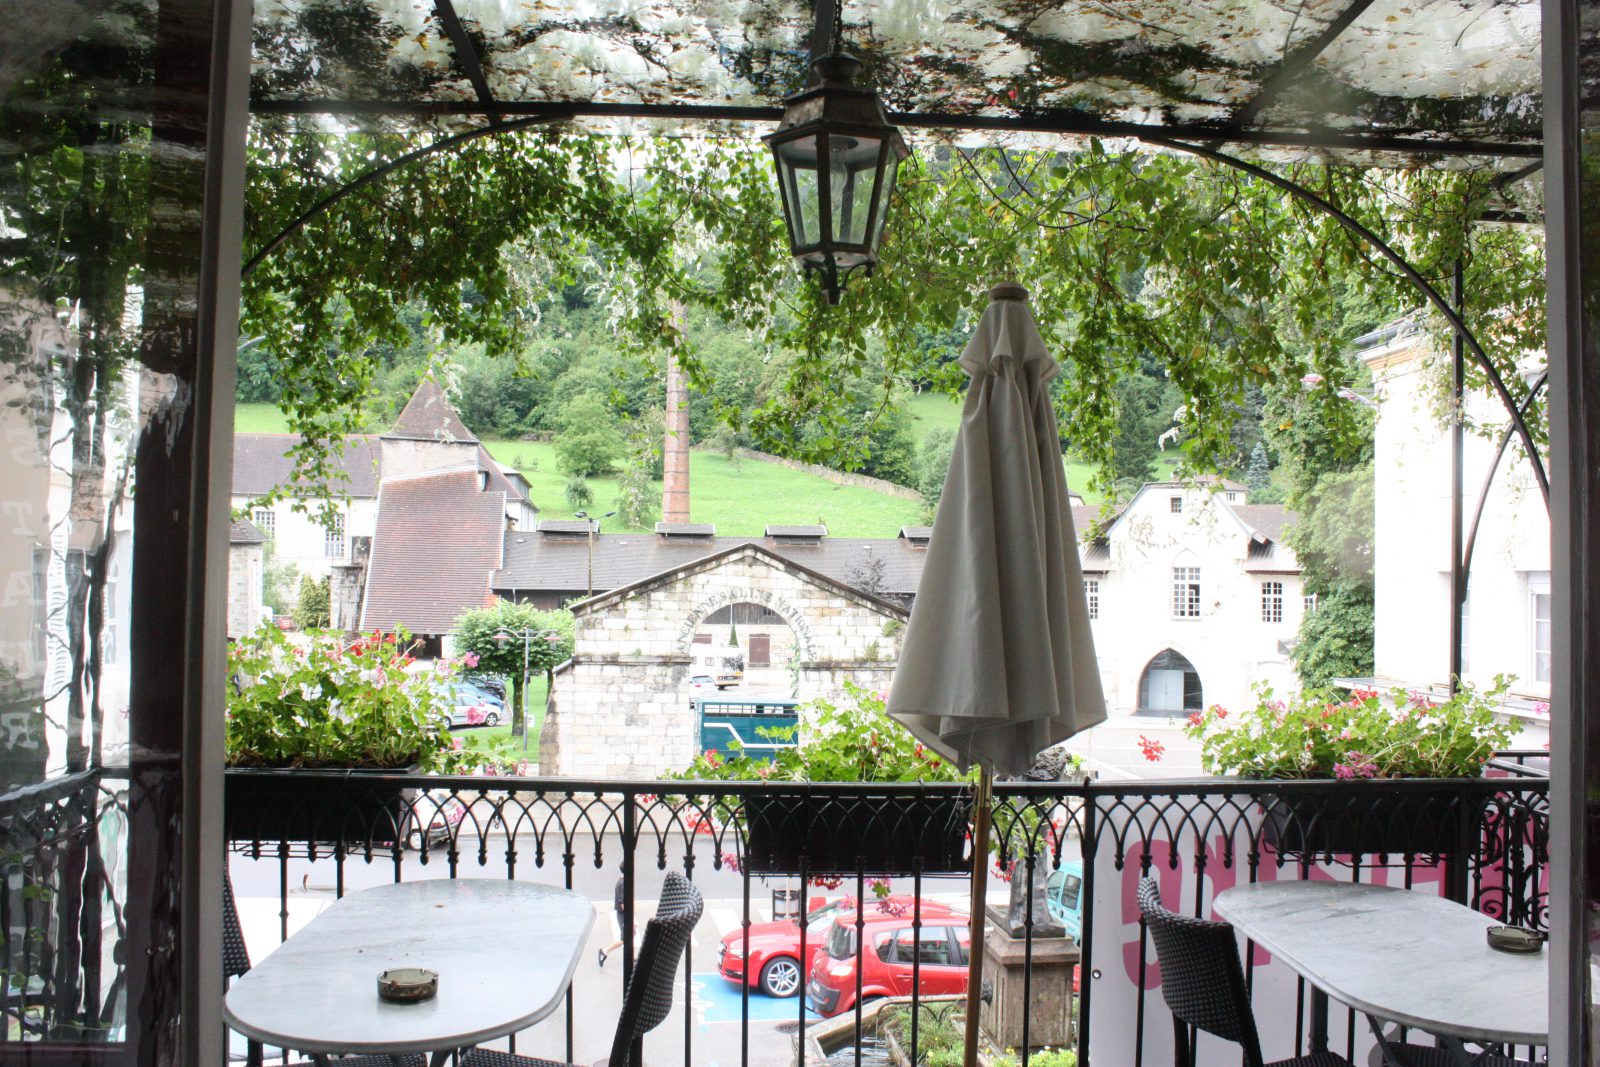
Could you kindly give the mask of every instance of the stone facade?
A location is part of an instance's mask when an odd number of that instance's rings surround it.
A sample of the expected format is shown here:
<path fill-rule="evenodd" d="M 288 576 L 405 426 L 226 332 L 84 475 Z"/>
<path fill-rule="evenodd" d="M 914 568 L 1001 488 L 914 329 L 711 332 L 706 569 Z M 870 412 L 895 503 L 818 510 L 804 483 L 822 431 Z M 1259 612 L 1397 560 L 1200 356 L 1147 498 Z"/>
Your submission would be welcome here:
<path fill-rule="evenodd" d="M 655 777 L 665 770 L 685 767 L 698 748 L 698 721 L 691 705 L 694 637 L 704 619 L 731 603 L 757 603 L 782 616 L 793 636 L 798 682 L 796 699 L 840 698 L 846 679 L 875 690 L 888 688 L 906 615 L 902 609 L 796 565 L 757 544 L 745 544 L 574 606 L 576 640 L 573 662 L 558 675 L 541 742 L 541 772 L 589 778 Z M 790 697 L 788 689 L 751 695 Z"/>
<path fill-rule="evenodd" d="M 227 636 L 231 639 L 241 638 L 253 632 L 264 618 L 263 597 L 264 542 L 230 543 L 227 624 Z"/>

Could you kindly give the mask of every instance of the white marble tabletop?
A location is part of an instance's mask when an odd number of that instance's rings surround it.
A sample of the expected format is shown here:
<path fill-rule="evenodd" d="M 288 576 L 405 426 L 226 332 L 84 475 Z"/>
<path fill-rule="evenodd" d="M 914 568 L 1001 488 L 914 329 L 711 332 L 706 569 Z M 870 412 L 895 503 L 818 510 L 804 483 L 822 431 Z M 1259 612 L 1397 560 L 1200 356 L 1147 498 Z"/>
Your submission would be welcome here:
<path fill-rule="evenodd" d="M 560 1005 L 594 921 L 594 906 L 583 896 L 555 887 L 491 879 L 434 879 L 388 885 L 351 893 L 331 906 L 235 982 L 225 998 L 225 1017 L 231 1028 L 265 1043 L 305 1053 L 407 1053 L 465 1047 L 521 1030 L 546 1017 Z M 388 1004 L 377 997 L 377 974 L 392 967 L 425 967 L 440 974 L 436 997 L 417 1004 Z"/>
<path fill-rule="evenodd" d="M 1548 1039 L 1548 953 L 1517 955 L 1488 948 L 1484 931 L 1499 921 L 1431 893 L 1362 884 L 1285 881 L 1232 887 L 1215 898 L 1215 912 L 1333 998 L 1371 1016 L 1462 1041 L 1544 1046 Z"/>

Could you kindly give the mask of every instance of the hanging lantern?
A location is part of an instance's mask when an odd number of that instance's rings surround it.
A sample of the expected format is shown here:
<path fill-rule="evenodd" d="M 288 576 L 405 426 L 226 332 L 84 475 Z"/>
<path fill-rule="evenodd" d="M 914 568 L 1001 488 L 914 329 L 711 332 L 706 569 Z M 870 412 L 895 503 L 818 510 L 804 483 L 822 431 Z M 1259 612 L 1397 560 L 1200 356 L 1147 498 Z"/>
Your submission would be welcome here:
<path fill-rule="evenodd" d="M 836 49 L 812 61 L 815 84 L 785 101 L 785 111 L 778 130 L 764 138 L 774 154 L 792 254 L 808 270 L 819 271 L 828 304 L 837 306 L 847 276 L 858 270 L 869 276 L 874 268 L 898 165 L 910 153 L 898 129 L 888 123 L 882 103 L 874 91 L 854 84 L 860 60 Z"/>

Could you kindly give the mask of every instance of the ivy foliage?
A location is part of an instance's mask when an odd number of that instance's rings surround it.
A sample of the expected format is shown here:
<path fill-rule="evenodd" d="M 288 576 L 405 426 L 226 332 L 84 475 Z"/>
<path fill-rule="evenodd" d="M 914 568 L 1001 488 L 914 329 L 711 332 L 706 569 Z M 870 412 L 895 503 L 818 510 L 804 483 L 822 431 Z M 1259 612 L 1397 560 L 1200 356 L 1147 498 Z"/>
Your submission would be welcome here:
<path fill-rule="evenodd" d="M 545 127 L 474 139 L 406 166 L 341 200 L 263 258 L 245 284 L 246 335 L 258 335 L 279 380 L 290 427 L 306 436 L 296 458 L 309 481 L 328 481 L 339 434 L 355 429 L 361 402 L 373 387 L 373 348 L 404 343 L 400 309 L 413 302 L 425 308 L 425 327 L 444 343 L 481 345 L 486 358 L 520 358 L 537 329 L 540 305 L 578 284 L 607 306 L 619 337 L 652 366 L 673 351 L 709 415 L 761 449 L 850 469 L 870 463 L 877 427 L 893 417 L 908 386 L 958 391 L 964 379 L 953 359 L 993 283 L 1014 278 L 1031 289 L 1035 314 L 1064 368 L 1057 385 L 1063 442 L 1102 469 L 1102 489 L 1113 482 L 1122 406 L 1151 399 L 1117 385 L 1152 366 L 1169 384 L 1188 470 L 1239 469 L 1252 443 L 1238 441 L 1233 430 L 1259 394 L 1316 371 L 1334 388 L 1342 379 L 1340 321 L 1351 295 L 1393 312 L 1419 303 L 1410 282 L 1326 215 L 1249 174 L 1184 156 L 1113 152 L 1097 141 L 1072 152 L 974 151 L 927 142 L 903 167 L 876 276 L 852 281 L 842 306 L 830 308 L 790 261 L 768 156 L 754 139 L 613 137 Z M 1381 172 L 1297 164 L 1283 172 L 1379 233 L 1440 287 L 1459 256 L 1467 265 L 1470 319 L 1513 390 L 1515 356 L 1537 345 L 1543 252 L 1533 234 L 1512 228 L 1474 229 L 1469 222 L 1493 192 L 1492 175 L 1470 171 Z M 422 143 L 417 137 L 383 133 L 324 134 L 272 119 L 252 131 L 249 248 L 258 249 L 329 190 Z M 773 367 L 764 401 L 751 409 L 715 379 L 727 360 L 689 345 L 684 321 L 711 316 L 744 334 Z"/>

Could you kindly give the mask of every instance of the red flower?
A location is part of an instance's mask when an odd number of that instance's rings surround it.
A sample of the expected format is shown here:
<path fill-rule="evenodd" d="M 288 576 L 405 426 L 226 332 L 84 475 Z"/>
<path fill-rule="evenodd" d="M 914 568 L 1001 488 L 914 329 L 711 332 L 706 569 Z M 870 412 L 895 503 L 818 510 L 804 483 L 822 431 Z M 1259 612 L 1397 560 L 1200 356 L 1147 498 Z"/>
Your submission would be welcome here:
<path fill-rule="evenodd" d="M 1203 720 L 1201 713 L 1197 712 L 1192 712 L 1187 718 L 1187 722 L 1190 727 L 1198 727 L 1202 724 Z"/>
<path fill-rule="evenodd" d="M 1146 761 L 1155 762 L 1160 761 L 1164 753 L 1165 747 L 1161 741 L 1151 739 L 1141 734 L 1137 742 Z"/>

